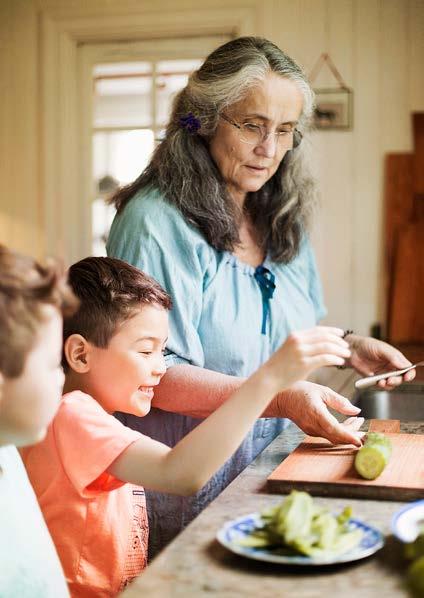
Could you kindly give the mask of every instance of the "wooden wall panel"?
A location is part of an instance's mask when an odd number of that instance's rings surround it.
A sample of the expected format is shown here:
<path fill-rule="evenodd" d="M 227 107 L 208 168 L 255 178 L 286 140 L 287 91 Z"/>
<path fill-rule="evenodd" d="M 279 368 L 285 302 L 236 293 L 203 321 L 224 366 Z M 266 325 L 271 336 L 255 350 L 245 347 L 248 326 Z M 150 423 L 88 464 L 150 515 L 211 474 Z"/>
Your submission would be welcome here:
<path fill-rule="evenodd" d="M 11 63 L 11 49 L 10 30 L 9 26 L 11 21 L 11 0 L 4 0 L 4 2 L 0 2 L 0 113 L 0 179 L 2 182 L 2 191 L 0 194 L 0 242 L 7 242 L 8 238 L 8 230 L 10 229 L 11 217 L 10 212 L 12 208 L 10 198 L 10 192 L 12 188 L 9 144 L 10 144 L 10 127 L 11 95 L 8 91 L 8 85 L 10 81 Z"/>
<path fill-rule="evenodd" d="M 424 51 L 424 4 L 423 0 L 409 0 L 408 7 L 408 26 L 407 30 L 408 44 L 408 55 L 407 62 L 409 91 L 408 95 L 409 103 L 409 108 L 411 112 L 423 111 L 424 103 L 424 78 L 423 73 L 424 67 L 423 63 Z"/>
<path fill-rule="evenodd" d="M 412 132 L 408 93 L 409 88 L 408 81 L 408 74 L 409 70 L 408 61 L 409 56 L 408 49 L 410 42 L 408 35 L 409 31 L 408 24 L 408 3 L 397 0 L 385 0 L 381 6 L 381 37 L 380 102 L 380 126 L 381 148 L 382 153 L 410 151 L 412 147 Z"/>
<path fill-rule="evenodd" d="M 2 240 L 6 243 L 28 253 L 38 255 L 42 252 L 41 243 L 41 213 L 39 201 L 38 156 L 38 99 L 37 22 L 34 8 L 23 0 L 6 2 L 1 10 L 8 12 L 2 15 L 2 36 L 6 54 L 1 53 L 3 81 L 5 92 L 2 96 L 2 145 L 1 160 L 3 164 L 2 193 L 2 221 L 4 225 Z"/>
<path fill-rule="evenodd" d="M 323 245 L 321 253 L 320 265 L 329 313 L 327 321 L 345 327 L 352 327 L 352 306 L 355 299 L 352 272 L 352 254 L 354 201 L 352 179 L 355 166 L 353 152 L 354 131 L 321 131 L 315 135 L 320 146 L 320 171 L 322 218 L 324 229 Z M 354 24 L 352 7 L 354 3 L 349 0 L 327 0 L 326 48 L 342 76 L 348 86 L 354 87 L 353 74 L 354 70 L 353 57 Z M 328 68 L 325 72 L 330 88 L 338 85 Z"/>
<path fill-rule="evenodd" d="M 351 304 L 353 328 L 366 333 L 366 326 L 382 319 L 380 290 L 381 280 L 381 256 L 382 252 L 381 231 L 382 197 L 381 191 L 382 173 L 382 158 L 380 148 L 380 118 L 381 103 L 379 83 L 379 75 L 381 67 L 380 38 L 381 3 L 377 0 L 360 0 L 355 3 L 354 76 L 354 142 L 352 185 L 353 193 L 352 246 L 352 255 L 353 271 L 352 275 L 353 297 Z"/>

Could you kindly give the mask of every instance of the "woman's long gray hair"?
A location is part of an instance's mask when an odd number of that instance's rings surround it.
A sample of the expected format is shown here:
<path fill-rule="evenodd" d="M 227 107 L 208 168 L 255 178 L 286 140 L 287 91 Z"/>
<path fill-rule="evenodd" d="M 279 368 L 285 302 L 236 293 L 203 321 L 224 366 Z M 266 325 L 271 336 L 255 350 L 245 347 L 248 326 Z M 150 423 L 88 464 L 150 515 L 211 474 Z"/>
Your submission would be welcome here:
<path fill-rule="evenodd" d="M 158 145 L 147 167 L 134 182 L 122 188 L 111 198 L 119 213 L 138 190 L 156 186 L 168 201 L 176 205 L 187 220 L 201 231 L 212 246 L 219 250 L 233 251 L 239 240 L 238 226 L 241 214 L 236 204 L 229 195 L 224 181 L 209 152 L 208 141 L 215 133 L 220 113 L 242 99 L 272 71 L 296 83 L 303 95 L 303 107 L 297 128 L 303 134 L 308 128 L 313 108 L 313 93 L 302 71 L 295 62 L 270 41 L 255 37 L 241 37 L 224 44 L 211 53 L 200 68 L 191 75 L 185 88 L 176 96 L 164 140 Z M 302 143 L 296 148 L 287 152 L 275 174 L 260 190 L 248 194 L 244 207 L 254 224 L 260 245 L 275 261 L 287 263 L 296 256 L 307 225 L 307 220 L 315 195 L 315 185 L 307 167 Z M 181 126 L 180 120 L 191 112 L 200 121 L 201 129 L 194 133 Z"/>

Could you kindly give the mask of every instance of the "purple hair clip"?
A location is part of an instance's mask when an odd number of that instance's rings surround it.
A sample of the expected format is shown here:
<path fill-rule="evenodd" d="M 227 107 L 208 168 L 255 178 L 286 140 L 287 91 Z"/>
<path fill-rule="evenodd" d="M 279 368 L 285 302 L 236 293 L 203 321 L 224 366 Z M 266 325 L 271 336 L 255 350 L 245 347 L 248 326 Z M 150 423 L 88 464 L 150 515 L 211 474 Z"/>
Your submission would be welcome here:
<path fill-rule="evenodd" d="M 184 116 L 179 119 L 179 124 L 184 128 L 190 133 L 195 133 L 201 128 L 201 124 L 199 119 L 191 112 L 188 113 L 188 114 Z"/>

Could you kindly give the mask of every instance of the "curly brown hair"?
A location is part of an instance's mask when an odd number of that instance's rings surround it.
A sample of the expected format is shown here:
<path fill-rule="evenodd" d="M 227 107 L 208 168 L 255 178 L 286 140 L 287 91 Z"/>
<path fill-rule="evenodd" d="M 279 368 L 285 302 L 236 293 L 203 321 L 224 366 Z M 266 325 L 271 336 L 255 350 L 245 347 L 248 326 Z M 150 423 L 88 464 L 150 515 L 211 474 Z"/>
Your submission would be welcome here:
<path fill-rule="evenodd" d="M 53 261 L 44 265 L 31 258 L 0 245 L 0 373 L 9 378 L 18 377 L 22 372 L 28 355 L 35 343 L 39 326 L 45 318 L 43 307 L 51 305 L 57 308 L 64 316 L 74 312 L 79 303 L 67 284 L 63 266 Z"/>

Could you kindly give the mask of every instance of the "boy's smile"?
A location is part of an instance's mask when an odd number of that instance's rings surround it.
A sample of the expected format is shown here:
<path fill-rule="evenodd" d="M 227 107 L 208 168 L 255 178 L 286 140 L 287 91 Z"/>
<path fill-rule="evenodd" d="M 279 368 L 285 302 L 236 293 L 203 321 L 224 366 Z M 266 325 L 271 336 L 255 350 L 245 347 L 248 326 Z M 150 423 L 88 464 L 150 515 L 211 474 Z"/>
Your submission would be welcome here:
<path fill-rule="evenodd" d="M 79 358 L 86 366 L 78 377 L 77 388 L 91 395 L 109 413 L 120 411 L 140 416 L 146 415 L 150 410 L 155 388 L 159 383 L 166 370 L 165 362 L 163 353 L 168 335 L 168 312 L 158 305 L 143 305 L 133 316 L 121 323 L 106 348 L 99 348 L 88 342 L 86 353 Z M 75 390 L 75 371 L 69 370 L 70 385 L 65 385 L 65 391 Z"/>

